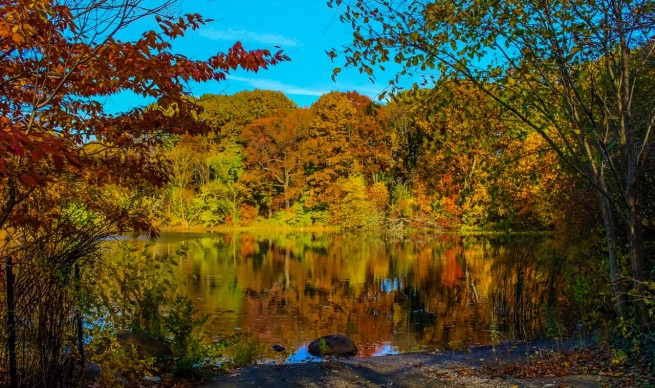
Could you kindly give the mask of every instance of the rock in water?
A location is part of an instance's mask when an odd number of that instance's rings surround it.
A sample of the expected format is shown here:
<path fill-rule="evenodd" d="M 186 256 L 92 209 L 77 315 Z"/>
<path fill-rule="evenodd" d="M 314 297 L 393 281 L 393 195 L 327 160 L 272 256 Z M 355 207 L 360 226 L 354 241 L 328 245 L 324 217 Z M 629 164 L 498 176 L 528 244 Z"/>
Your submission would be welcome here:
<path fill-rule="evenodd" d="M 276 351 L 277 352 L 282 352 L 286 350 L 286 347 L 283 346 L 278 344 L 276 344 L 272 346 L 272 349 Z"/>
<path fill-rule="evenodd" d="M 357 353 L 358 349 L 354 342 L 347 336 L 340 334 L 330 334 L 317 339 L 311 342 L 308 346 L 309 353 L 315 356 L 335 355 L 338 356 L 349 356 Z"/>

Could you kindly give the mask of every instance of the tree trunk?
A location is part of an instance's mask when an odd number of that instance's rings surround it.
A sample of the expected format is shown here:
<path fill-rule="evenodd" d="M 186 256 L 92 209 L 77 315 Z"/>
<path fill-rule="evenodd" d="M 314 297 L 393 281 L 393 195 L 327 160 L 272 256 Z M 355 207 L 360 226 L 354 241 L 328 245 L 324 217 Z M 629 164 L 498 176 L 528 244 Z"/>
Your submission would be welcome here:
<path fill-rule="evenodd" d="M 621 115 L 620 128 L 621 140 L 624 150 L 623 154 L 625 163 L 626 175 L 625 199 L 627 204 L 627 233 L 629 245 L 630 264 L 631 274 L 633 281 L 633 293 L 637 295 L 636 304 L 640 320 L 645 323 L 649 320 L 648 313 L 643 300 L 644 261 L 643 240 L 639 199 L 639 192 L 638 177 L 640 173 L 639 168 L 638 151 L 640 142 L 637 138 L 635 124 L 633 118 L 632 107 L 633 85 L 631 76 L 630 49 L 628 42 L 629 34 L 633 33 L 626 27 L 623 12 L 625 5 L 618 2 L 611 2 L 620 45 L 620 79 L 617 90 L 619 94 L 619 107 Z"/>
<path fill-rule="evenodd" d="M 290 274 L 289 270 L 290 254 L 291 250 L 287 248 L 285 251 L 284 273 L 285 275 L 285 285 L 284 290 L 286 291 L 290 289 Z"/>
<path fill-rule="evenodd" d="M 637 196 L 633 191 L 628 199 L 628 232 L 630 247 L 630 254 L 632 277 L 640 284 L 645 278 L 644 269 L 643 238 L 641 220 L 641 216 Z"/>
<path fill-rule="evenodd" d="M 619 316 L 626 317 L 625 304 L 623 298 L 623 293 L 622 288 L 619 282 L 620 278 L 616 246 L 616 229 L 613 210 L 608 198 L 601 193 L 597 193 L 600 202 L 604 225 L 606 233 L 610 272 L 610 278 L 614 297 L 616 301 L 615 307 Z"/>
<path fill-rule="evenodd" d="M 643 299 L 644 291 L 643 282 L 645 278 L 644 266 L 643 236 L 642 232 L 641 217 L 637 195 L 636 188 L 633 190 L 629 190 L 628 205 L 628 223 L 627 228 L 628 235 L 631 273 L 633 281 L 633 292 L 637 297 L 635 303 L 640 321 L 647 325 L 649 321 L 649 315 Z"/>
<path fill-rule="evenodd" d="M 231 201 L 231 205 L 232 221 L 234 226 L 238 226 L 239 225 L 238 214 L 238 192 L 236 187 L 232 187 L 231 190 L 231 197 L 232 195 Z"/>
<path fill-rule="evenodd" d="M 285 209 L 289 209 L 290 205 L 290 203 L 288 193 L 289 186 L 290 176 L 289 172 L 286 170 L 284 172 L 284 193 L 285 205 Z"/>
<path fill-rule="evenodd" d="M 7 322 L 8 338 L 7 342 L 9 362 L 10 382 L 10 387 L 14 388 L 18 387 L 17 367 L 16 348 L 15 316 L 14 286 L 13 267 L 12 257 L 8 256 L 5 263 L 6 275 L 6 283 L 7 293 L 6 297 L 7 309 Z"/>
<path fill-rule="evenodd" d="M 79 360 L 79 371 L 82 375 L 84 373 L 85 363 L 86 363 L 84 349 L 84 319 L 81 311 L 78 305 L 76 315 L 78 350 L 80 359 Z M 75 290 L 79 298 L 80 292 L 80 268 L 77 262 L 74 267 L 75 281 Z M 80 302 L 78 299 L 78 303 Z"/>

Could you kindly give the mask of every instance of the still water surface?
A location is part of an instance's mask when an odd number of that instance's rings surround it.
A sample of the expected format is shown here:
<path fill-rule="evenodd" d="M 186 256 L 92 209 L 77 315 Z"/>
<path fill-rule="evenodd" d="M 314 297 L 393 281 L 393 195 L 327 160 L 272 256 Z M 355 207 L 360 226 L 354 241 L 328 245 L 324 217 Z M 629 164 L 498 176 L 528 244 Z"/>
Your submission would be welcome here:
<path fill-rule="evenodd" d="M 164 233 L 152 249 L 157 254 L 183 254 L 175 273 L 184 282 L 180 292 L 193 300 L 201 313 L 210 316 L 205 328 L 213 337 L 223 337 L 245 332 L 267 345 L 282 344 L 293 352 L 289 361 L 299 361 L 305 357 L 304 346 L 312 339 L 334 332 L 348 334 L 360 348 L 359 356 L 371 356 L 402 352 L 456 348 L 477 344 L 487 344 L 527 332 L 542 323 L 542 307 L 552 299 L 558 280 L 549 269 L 557 266 L 539 264 L 544 243 L 532 239 L 504 240 L 453 235 L 421 236 L 397 240 L 355 235 L 303 233 L 267 235 L 205 233 Z"/>

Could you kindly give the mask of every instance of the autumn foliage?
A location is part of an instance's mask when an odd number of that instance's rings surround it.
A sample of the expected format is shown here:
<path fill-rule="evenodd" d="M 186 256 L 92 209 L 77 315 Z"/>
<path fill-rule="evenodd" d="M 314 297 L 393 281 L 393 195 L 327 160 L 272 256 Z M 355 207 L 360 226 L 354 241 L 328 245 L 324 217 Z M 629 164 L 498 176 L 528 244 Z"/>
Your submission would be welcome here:
<path fill-rule="evenodd" d="M 223 81 L 229 71 L 240 69 L 255 72 L 289 59 L 281 51 L 247 50 L 238 42 L 226 51 L 198 61 L 172 51 L 172 41 L 209 22 L 196 14 L 177 16 L 170 12 L 173 1 L 156 2 L 149 7 L 137 1 L 27 1 L 2 1 L 0 8 L 0 211 L 2 303 L 0 345 L 2 384 L 8 381 L 11 386 L 70 385 L 73 371 L 79 365 L 84 365 L 82 303 L 85 296 L 78 293 L 83 270 L 92 267 L 99 255 L 101 242 L 108 237 L 127 232 L 157 235 L 146 194 L 170 181 L 170 164 L 160 146 L 175 136 L 207 133 L 211 127 L 197 118 L 203 110 L 187 92 L 189 82 Z M 105 105 L 109 98 L 120 98 L 121 94 L 142 96 L 144 105 L 116 115 L 108 112 Z M 143 31 L 137 39 L 125 41 L 119 38 L 120 32 L 145 20 L 154 22 L 155 29 Z"/>
<path fill-rule="evenodd" d="M 399 64 L 424 70 L 438 66 L 454 71 L 425 88 L 397 91 L 384 105 L 356 92 L 330 92 L 308 107 L 299 107 L 280 92 L 256 90 L 229 95 L 190 96 L 187 86 L 191 83 L 225 80 L 228 73 L 238 69 L 255 72 L 289 59 L 282 51 L 246 50 L 239 41 L 226 51 L 199 60 L 174 52 L 172 42 L 210 22 L 198 14 L 174 15 L 168 11 L 174 0 L 145 8 L 137 1 L 13 0 L 0 4 L 0 214 L 3 303 L 0 356 L 8 355 L 11 382 L 15 383 L 17 340 L 26 385 L 34 385 L 42 376 L 66 371 L 62 354 L 73 351 L 71 358 L 84 364 L 82 303 L 78 285 L 99 256 L 101 240 L 127 231 L 156 237 L 159 227 L 180 228 L 230 226 L 337 226 L 351 230 L 385 230 L 402 233 L 408 229 L 581 229 L 596 222 L 593 205 L 585 208 L 580 225 L 570 226 L 571 199 L 581 200 L 591 187 L 597 190 L 608 230 L 615 230 L 610 216 L 624 217 L 627 225 L 648 227 L 639 217 L 651 214 L 653 206 L 640 206 L 639 200 L 653 198 L 651 183 L 652 108 L 637 107 L 633 113 L 621 108 L 628 97 L 612 105 L 595 88 L 618 80 L 602 73 L 604 58 L 586 57 L 573 67 L 561 66 L 566 75 L 592 74 L 578 80 L 584 101 L 571 100 L 575 94 L 526 93 L 520 86 L 535 83 L 535 70 L 524 66 L 484 78 L 460 76 L 463 70 L 449 58 L 428 57 L 419 41 L 453 45 L 447 34 L 421 35 L 399 30 L 384 18 L 402 14 L 393 9 L 372 19 L 400 38 Z M 349 9 L 343 18 L 356 26 L 354 48 L 347 49 L 346 64 L 374 76 L 370 62 L 391 60 L 386 47 L 395 41 L 364 38 Z M 626 233 L 634 248 L 629 254 L 636 281 L 645 280 L 641 231 Z M 105 102 L 126 94 L 143 97 L 143 105 L 121 113 L 108 113 Z M 589 122 L 552 115 L 559 103 L 571 117 L 570 107 L 589 108 Z M 147 19 L 154 25 L 134 40 L 120 40 L 120 32 Z M 463 275 L 453 252 L 449 252 L 445 283 L 452 286 Z M 649 69 L 633 92 L 647 100 L 653 74 Z M 629 46 L 643 58 L 644 68 L 651 69 L 650 42 Z M 437 16 L 439 9 L 427 5 L 422 19 L 410 12 L 410 28 Z M 474 36 L 478 29 L 466 19 L 453 21 Z M 540 120 L 522 120 L 537 103 Z M 599 137 L 602 122 L 619 134 Z M 642 136 L 619 146 L 622 138 L 640 131 Z M 503 13 L 501 18 L 517 23 L 516 14 Z M 475 56 L 475 46 L 466 46 L 461 53 Z M 571 174 L 572 169 L 588 180 L 586 184 Z M 623 126 L 611 126 L 618 116 L 625 122 Z M 641 123 L 626 131 L 635 116 Z M 545 86 L 560 85 L 546 77 Z M 613 176 L 605 168 L 616 165 Z"/>
<path fill-rule="evenodd" d="M 194 119 L 202 109 L 186 97 L 185 83 L 225 79 L 227 72 L 239 68 L 254 71 L 266 68 L 288 58 L 280 52 L 272 53 L 267 50 L 248 51 L 238 42 L 225 53 L 219 53 L 204 60 L 195 60 L 171 51 L 171 41 L 207 22 L 198 14 L 175 17 L 165 16 L 165 4 L 153 10 L 141 10 L 128 3 L 109 8 L 101 2 L 73 3 L 43 1 L 31 2 L 4 2 L 0 12 L 0 65 L 2 94 L 0 98 L 0 172 L 4 196 L 2 225 L 13 213 L 12 208 L 30 191 L 47 187 L 65 174 L 95 187 L 112 182 L 126 183 L 138 177 L 155 185 L 162 185 L 167 179 L 164 159 L 152 150 L 165 136 L 188 133 L 202 133 L 209 128 Z M 124 114 L 112 115 L 105 112 L 104 99 L 126 91 L 149 98 L 157 103 L 146 108 L 136 108 Z M 159 30 L 146 31 L 135 41 L 120 41 L 116 36 L 117 32 L 145 17 L 155 17 Z"/>
<path fill-rule="evenodd" d="M 597 198 L 597 212 L 602 218 L 605 234 L 609 274 L 618 313 L 626 319 L 633 304 L 640 323 L 652 326 L 652 311 L 648 311 L 650 297 L 646 284 L 652 281 L 654 235 L 651 221 L 653 197 L 652 184 L 655 109 L 653 97 L 653 45 L 655 8 L 650 0 L 602 0 L 591 2 L 565 1 L 558 2 L 476 1 L 463 4 L 437 0 L 408 0 L 399 2 L 351 0 L 331 0 L 327 5 L 338 9 L 341 21 L 352 29 L 353 39 L 347 46 L 327 52 L 333 60 L 337 59 L 343 67 L 356 69 L 373 79 L 389 62 L 398 66 L 390 83 L 391 91 L 402 91 L 407 81 L 414 82 L 412 90 L 417 90 L 420 83 L 432 87 L 450 79 L 465 81 L 479 94 L 484 95 L 504 114 L 502 124 L 517 124 L 537 135 L 539 141 L 557 155 L 557 161 L 585 181 Z M 523 215 L 532 196 L 515 189 L 510 192 L 497 192 L 502 196 L 519 194 Z M 338 66 L 333 72 L 335 76 L 343 70 Z M 549 168 L 550 172 L 557 172 L 558 168 Z M 525 139 L 536 145 L 535 139 Z M 476 105 L 465 104 L 474 110 Z"/>
<path fill-rule="evenodd" d="M 213 129 L 206 134 L 182 136 L 165 149 L 173 167 L 170 184 L 154 198 L 158 206 L 152 209 L 152 216 L 167 227 L 206 227 L 244 225 L 239 215 L 247 208 L 248 226 L 257 221 L 261 224 L 294 226 L 335 225 L 354 230 L 394 229 L 412 227 L 438 229 L 515 227 L 541 229 L 563 226 L 565 219 L 558 205 L 568 190 L 578 190 L 544 142 L 519 125 L 508 123 L 507 114 L 498 109 L 491 99 L 467 83 L 451 81 L 440 84 L 437 88 L 400 93 L 384 106 L 356 92 L 332 92 L 322 96 L 308 108 L 298 108 L 284 94 L 258 90 L 227 96 L 204 96 L 197 102 L 206 109 L 199 118 Z"/>

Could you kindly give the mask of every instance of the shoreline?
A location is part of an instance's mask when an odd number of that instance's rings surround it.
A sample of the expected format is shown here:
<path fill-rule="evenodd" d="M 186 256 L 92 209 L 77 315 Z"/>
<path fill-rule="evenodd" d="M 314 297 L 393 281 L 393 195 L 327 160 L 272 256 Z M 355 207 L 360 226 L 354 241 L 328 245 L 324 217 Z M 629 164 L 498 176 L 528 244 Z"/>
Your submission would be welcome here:
<path fill-rule="evenodd" d="M 304 226 L 306 227 L 283 225 L 269 225 L 264 223 L 245 226 L 229 226 L 225 225 L 210 227 L 194 225 L 186 228 L 179 226 L 158 226 L 159 233 L 220 233 L 224 234 L 249 232 L 250 233 L 338 233 L 343 234 L 398 235 L 398 233 L 388 231 L 383 228 L 376 230 L 350 230 L 344 229 L 337 225 L 328 226 L 320 225 Z M 407 228 L 399 235 L 412 235 L 416 234 L 441 235 L 482 236 L 500 236 L 505 235 L 520 236 L 524 235 L 531 236 L 552 235 L 556 232 L 552 230 L 516 230 L 510 229 L 504 230 L 482 229 L 477 229 L 466 227 L 459 228 L 443 228 L 439 229 L 427 228 Z"/>
<path fill-rule="evenodd" d="M 373 387 L 389 386 L 414 388 L 425 387 L 520 387 L 571 386 L 587 388 L 612 385 L 616 383 L 616 379 L 599 373 L 543 376 L 530 378 L 496 377 L 489 373 L 489 369 L 509 363 L 523 363 L 553 352 L 566 352 L 583 351 L 595 347 L 595 342 L 591 337 L 578 340 L 570 340 L 561 342 L 549 341 L 527 343 L 508 343 L 495 346 L 478 346 L 470 348 L 468 352 L 456 351 L 406 353 L 364 358 L 326 358 L 319 362 L 312 362 L 293 364 L 269 364 L 255 365 L 234 370 L 230 373 L 214 376 L 210 382 L 199 385 L 203 387 L 281 387 L 350 387 L 354 386 Z"/>

